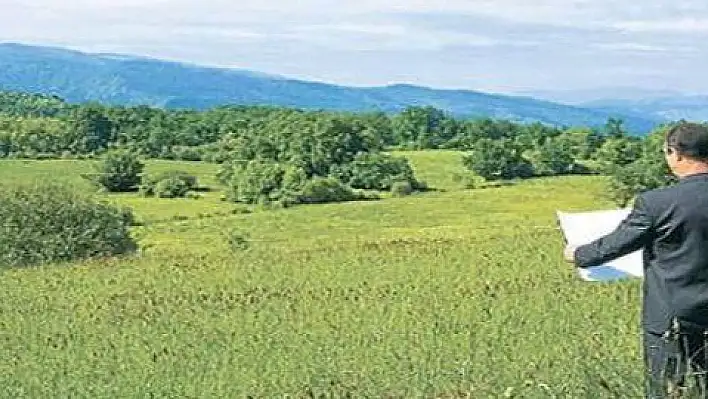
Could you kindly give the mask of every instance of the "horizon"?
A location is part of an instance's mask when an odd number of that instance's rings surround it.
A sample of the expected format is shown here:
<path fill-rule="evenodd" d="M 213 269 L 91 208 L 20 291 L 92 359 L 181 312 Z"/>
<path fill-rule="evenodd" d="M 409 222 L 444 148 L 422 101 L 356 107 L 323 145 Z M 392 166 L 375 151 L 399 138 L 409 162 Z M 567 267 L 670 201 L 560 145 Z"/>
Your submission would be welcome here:
<path fill-rule="evenodd" d="M 379 84 L 361 84 L 323 80 L 316 77 L 304 77 L 270 73 L 237 67 L 196 62 L 192 60 L 163 57 L 126 52 L 121 53 L 111 52 L 90 51 L 79 47 L 12 41 L 0 41 L 0 45 L 9 45 L 72 52 L 91 57 L 113 57 L 146 60 L 156 62 L 174 63 L 189 67 L 226 70 L 258 75 L 273 79 L 293 80 L 305 82 L 360 89 L 389 87 L 396 86 L 408 86 L 439 91 L 473 91 L 496 96 L 526 98 L 560 104 L 583 107 L 594 100 L 607 100 L 632 99 L 638 96 L 643 98 L 668 98 L 673 95 L 682 95 L 687 96 L 696 95 L 700 96 L 704 93 L 681 92 L 674 89 L 654 89 L 631 86 L 596 86 L 577 89 L 557 90 L 547 89 L 512 91 L 501 91 L 483 90 L 475 88 L 448 86 L 444 87 L 428 85 L 422 83 L 403 81 L 392 81 Z M 622 90 L 633 92 L 623 97 L 604 97 L 598 93 L 612 91 L 616 92 Z M 578 96 L 588 98 L 584 101 L 577 99 Z M 573 98 L 563 98 L 564 94 Z M 654 94 L 648 97 L 646 94 Z"/>
<path fill-rule="evenodd" d="M 322 0 L 306 0 L 302 6 L 283 2 L 233 4 L 224 0 L 211 0 L 195 5 L 185 0 L 126 0 L 119 4 L 109 0 L 66 2 L 43 0 L 29 4 L 16 0 L 0 0 L 4 10 L 0 20 L 0 36 L 4 41 L 36 46 L 59 47 L 83 52 L 129 55 L 217 68 L 240 69 L 288 78 L 354 87 L 366 87 L 407 84 L 438 89 L 473 90 L 496 94 L 537 97 L 546 92 L 601 91 L 624 87 L 634 90 L 699 94 L 708 90 L 708 79 L 702 77 L 700 66 L 708 59 L 708 46 L 702 38 L 708 37 L 708 5 L 696 0 L 677 2 L 660 1 L 639 9 L 629 4 L 616 5 L 609 1 L 576 0 L 569 3 L 558 0 L 545 0 L 531 6 L 520 0 L 453 1 L 436 8 L 421 0 L 407 1 L 405 7 L 394 3 L 363 0 L 351 5 Z"/>

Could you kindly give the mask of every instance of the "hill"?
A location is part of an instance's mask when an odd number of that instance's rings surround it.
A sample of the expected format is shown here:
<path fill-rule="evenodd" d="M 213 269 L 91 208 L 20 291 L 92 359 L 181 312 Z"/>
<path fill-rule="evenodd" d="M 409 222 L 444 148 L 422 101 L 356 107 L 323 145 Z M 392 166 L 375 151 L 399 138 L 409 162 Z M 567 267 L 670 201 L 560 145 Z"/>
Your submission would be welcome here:
<path fill-rule="evenodd" d="M 573 125 L 602 126 L 609 117 L 622 118 L 630 131 L 643 134 L 663 120 L 618 112 L 610 109 L 590 109 L 544 101 L 529 97 L 497 95 L 467 90 L 440 90 L 404 84 L 359 88 L 291 79 L 244 70 L 216 68 L 117 54 L 92 54 L 58 48 L 6 43 L 0 45 L 0 90 L 37 93 L 55 95 L 71 102 L 97 101 L 113 105 L 147 105 L 170 108 L 206 109 L 225 104 L 271 105 L 310 109 L 321 109 L 351 111 L 381 110 L 387 112 L 398 112 L 411 105 L 430 105 L 444 110 L 457 117 L 486 117 L 501 118 L 519 122 L 540 122 L 553 125 L 569 126 Z"/>
<path fill-rule="evenodd" d="M 643 99 L 625 100 L 598 100 L 585 103 L 585 106 L 600 109 L 610 110 L 626 114 L 637 114 L 646 115 L 650 117 L 672 120 L 676 120 L 683 119 L 695 121 L 708 121 L 708 96 L 704 95 L 684 95 L 680 96 L 675 96 Z"/>

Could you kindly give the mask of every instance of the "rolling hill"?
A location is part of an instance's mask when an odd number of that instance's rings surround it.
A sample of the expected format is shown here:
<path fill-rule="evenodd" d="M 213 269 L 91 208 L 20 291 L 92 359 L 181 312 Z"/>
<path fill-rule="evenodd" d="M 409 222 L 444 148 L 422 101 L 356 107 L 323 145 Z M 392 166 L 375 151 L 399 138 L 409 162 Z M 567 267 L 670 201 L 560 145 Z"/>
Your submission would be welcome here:
<path fill-rule="evenodd" d="M 531 97 L 499 95 L 467 90 L 441 90 L 405 84 L 397 84 L 380 87 L 351 87 L 292 79 L 244 70 L 217 68 L 118 54 L 93 54 L 52 47 L 34 46 L 12 43 L 0 43 L 0 90 L 56 95 L 70 102 L 98 101 L 109 105 L 148 105 L 167 108 L 206 109 L 221 105 L 233 104 L 285 106 L 306 109 L 397 112 L 409 106 L 434 106 L 458 117 L 484 117 L 501 118 L 519 122 L 536 122 L 565 126 L 577 125 L 602 126 L 609 117 L 623 118 L 627 128 L 634 133 L 645 133 L 664 120 L 660 116 L 645 117 L 632 112 L 620 112 L 609 108 L 593 109 L 539 100 Z"/>
<path fill-rule="evenodd" d="M 620 112 L 624 114 L 635 114 L 647 115 L 656 119 L 661 119 L 676 120 L 683 119 L 697 121 L 704 121 L 708 120 L 708 95 L 683 95 L 678 96 L 628 100 L 599 100 L 585 103 L 585 106 L 597 109 L 611 110 L 614 112 Z"/>

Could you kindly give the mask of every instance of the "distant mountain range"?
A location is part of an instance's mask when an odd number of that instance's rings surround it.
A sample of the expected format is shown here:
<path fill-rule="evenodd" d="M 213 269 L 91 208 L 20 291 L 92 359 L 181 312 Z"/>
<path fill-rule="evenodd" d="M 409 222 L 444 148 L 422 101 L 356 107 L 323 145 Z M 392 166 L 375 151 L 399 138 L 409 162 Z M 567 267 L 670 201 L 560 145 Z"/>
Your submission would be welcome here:
<path fill-rule="evenodd" d="M 188 108 L 201 110 L 227 104 L 271 105 L 310 109 L 399 112 L 408 106 L 434 106 L 458 117 L 484 117 L 501 118 L 519 122 L 539 122 L 560 126 L 603 126 L 609 117 L 622 118 L 627 128 L 634 133 L 646 133 L 658 124 L 678 116 L 703 119 L 708 119 L 708 97 L 655 100 L 644 102 L 640 100 L 605 101 L 575 105 L 558 103 L 526 96 L 499 95 L 467 90 L 442 90 L 404 84 L 363 88 L 297 80 L 245 70 L 208 67 L 120 54 L 92 54 L 52 47 L 32 46 L 13 43 L 0 43 L 0 90 L 56 95 L 70 102 L 98 101 L 109 105 L 148 105 L 167 108 Z"/>

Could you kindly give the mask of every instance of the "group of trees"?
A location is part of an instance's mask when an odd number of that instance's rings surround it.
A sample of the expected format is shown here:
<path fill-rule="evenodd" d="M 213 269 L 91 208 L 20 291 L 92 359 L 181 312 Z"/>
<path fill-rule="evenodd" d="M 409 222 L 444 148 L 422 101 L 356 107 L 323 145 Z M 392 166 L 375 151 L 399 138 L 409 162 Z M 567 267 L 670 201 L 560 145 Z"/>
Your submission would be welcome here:
<path fill-rule="evenodd" d="M 461 162 L 479 177 L 488 180 L 502 180 L 581 173 L 601 173 L 613 176 L 613 192 L 619 203 L 638 188 L 663 183 L 661 159 L 654 157 L 651 140 L 629 134 L 620 120 L 610 119 L 604 128 L 546 126 L 540 123 L 524 124 L 486 118 L 457 119 L 433 107 L 411 107 L 393 116 L 381 112 L 361 113 L 306 111 L 277 107 L 251 106 L 225 106 L 202 112 L 187 110 L 164 110 L 145 106 L 125 107 L 94 104 L 68 104 L 57 98 L 6 93 L 0 95 L 0 157 L 43 158 L 70 157 L 96 157 L 120 148 L 137 157 L 213 162 L 223 164 L 218 178 L 229 188 L 229 197 L 234 201 L 295 203 L 317 201 L 306 193 L 311 187 L 331 187 L 342 198 L 358 198 L 365 194 L 351 190 L 391 190 L 395 184 L 400 193 L 422 189 L 426 186 L 416 180 L 406 160 L 383 154 L 388 149 L 454 149 L 466 152 Z"/>
<path fill-rule="evenodd" d="M 0 158 L 101 158 L 94 171 L 83 175 L 107 192 L 140 191 L 146 196 L 183 197 L 201 189 L 195 177 L 177 170 L 145 176 L 143 159 L 150 158 L 174 159 L 220 163 L 217 179 L 225 186 L 229 201 L 288 205 L 377 198 L 377 192 L 386 191 L 403 196 L 428 187 L 416 179 L 408 160 L 387 154 L 390 149 L 454 149 L 463 151 L 462 163 L 480 180 L 507 180 L 580 173 L 598 173 L 612 176 L 609 192 L 619 205 L 626 205 L 638 191 L 669 185 L 672 181 L 661 151 L 666 125 L 643 138 L 625 132 L 622 121 L 610 119 L 604 128 L 560 127 L 488 119 L 458 120 L 433 107 L 411 107 L 398 114 L 320 112 L 271 107 L 222 107 L 208 111 L 164 110 L 147 107 L 110 107 L 97 104 L 69 105 L 59 98 L 0 92 Z M 130 253 L 138 248 L 128 229 L 134 222 L 130 210 L 120 209 L 79 196 L 66 187 L 5 188 L 0 195 L 0 214 L 10 221 L 0 233 L 0 265 L 22 265 Z M 81 239 L 67 240 L 59 231 Z M 53 241 L 45 241 L 48 236 L 58 237 Z"/>

